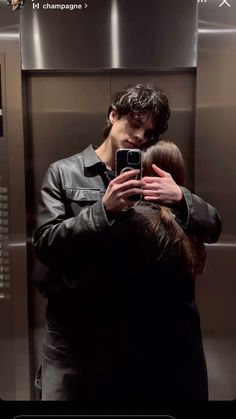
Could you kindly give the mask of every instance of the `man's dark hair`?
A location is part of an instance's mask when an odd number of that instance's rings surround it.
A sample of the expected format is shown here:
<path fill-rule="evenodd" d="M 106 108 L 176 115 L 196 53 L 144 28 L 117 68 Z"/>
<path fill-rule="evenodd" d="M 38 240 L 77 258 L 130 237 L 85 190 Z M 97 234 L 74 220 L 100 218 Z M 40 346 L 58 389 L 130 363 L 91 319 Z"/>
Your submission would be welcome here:
<path fill-rule="evenodd" d="M 151 115 L 156 133 L 155 134 L 155 139 L 158 139 L 160 135 L 167 130 L 168 126 L 167 122 L 170 116 L 170 110 L 168 100 L 166 96 L 161 89 L 158 88 L 149 84 L 145 86 L 141 84 L 136 84 L 116 93 L 113 97 L 107 113 L 107 122 L 103 133 L 105 140 L 110 132 L 112 125 L 108 118 L 112 110 L 116 111 L 119 118 L 123 116 L 128 115 L 135 118 L 140 114 L 144 114 L 146 113 Z"/>

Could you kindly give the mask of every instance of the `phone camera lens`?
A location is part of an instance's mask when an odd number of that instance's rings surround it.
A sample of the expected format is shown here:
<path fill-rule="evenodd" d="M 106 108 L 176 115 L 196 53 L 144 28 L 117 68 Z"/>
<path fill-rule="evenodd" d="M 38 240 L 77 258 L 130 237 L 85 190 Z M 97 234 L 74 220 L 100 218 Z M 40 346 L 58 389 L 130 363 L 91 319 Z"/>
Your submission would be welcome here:
<path fill-rule="evenodd" d="M 131 151 L 129 151 L 128 154 L 128 163 L 131 164 L 137 164 L 137 166 L 140 162 L 140 153 Z"/>

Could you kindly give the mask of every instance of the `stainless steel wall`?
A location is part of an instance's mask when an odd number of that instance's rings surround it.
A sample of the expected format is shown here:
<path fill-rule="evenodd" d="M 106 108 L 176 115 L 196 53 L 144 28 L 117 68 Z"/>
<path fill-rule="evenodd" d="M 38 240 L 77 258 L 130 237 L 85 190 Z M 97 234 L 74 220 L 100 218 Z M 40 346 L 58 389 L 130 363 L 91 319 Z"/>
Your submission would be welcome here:
<path fill-rule="evenodd" d="M 20 49 L 19 26 L 19 15 L 11 11 L 6 2 L 0 1 L 0 64 L 1 68 L 2 96 L 3 135 L 0 139 L 0 372 L 0 396 L 3 400 L 28 399 L 30 395 L 28 324 L 28 315 L 26 253 L 26 219 L 25 196 L 25 177 L 22 96 Z"/>
<path fill-rule="evenodd" d="M 223 225 L 222 235 L 219 242 L 215 245 L 208 246 L 208 260 L 205 274 L 198 284 L 198 299 L 200 307 L 209 374 L 210 396 L 213 400 L 221 399 L 226 400 L 235 399 L 236 395 L 236 289 L 235 275 L 236 271 L 236 226 L 235 222 L 236 204 L 236 190 L 235 186 L 236 166 L 236 127 L 235 123 L 236 107 L 236 85 L 235 81 L 236 67 L 236 2 L 232 1 L 219 7 L 222 2 L 208 0 L 206 4 L 199 4 L 199 27 L 197 73 L 196 141 L 195 146 L 195 182 L 196 192 L 214 204 L 219 210 L 222 217 Z"/>
<path fill-rule="evenodd" d="M 197 27 L 196 6 L 196 0 L 127 0 L 87 0 L 86 3 L 81 2 L 82 8 L 73 10 L 49 9 L 55 4 L 55 0 L 50 0 L 46 2 L 27 2 L 21 11 L 22 66 L 24 70 L 77 70 L 125 69 L 141 70 L 164 68 L 187 68 L 196 66 Z M 79 3 L 75 0 L 69 0 L 71 5 Z"/>

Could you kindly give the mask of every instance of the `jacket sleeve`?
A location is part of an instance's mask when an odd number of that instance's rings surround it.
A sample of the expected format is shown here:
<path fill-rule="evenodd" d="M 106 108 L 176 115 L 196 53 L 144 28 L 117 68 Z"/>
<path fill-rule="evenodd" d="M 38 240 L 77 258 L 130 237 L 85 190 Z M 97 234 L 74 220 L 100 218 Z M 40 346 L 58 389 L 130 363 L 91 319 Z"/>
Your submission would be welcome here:
<path fill-rule="evenodd" d="M 101 199 L 90 206 L 83 208 L 78 215 L 68 218 L 68 213 L 63 189 L 62 189 L 60 177 L 57 168 L 52 165 L 49 168 L 44 178 L 41 190 L 41 196 L 37 220 L 37 228 L 34 237 L 34 245 L 37 258 L 44 264 L 51 268 L 60 266 L 74 255 L 78 258 L 78 256 L 82 257 L 82 253 L 89 249 L 92 245 L 97 234 L 109 228 L 110 224 L 107 218 L 105 210 Z"/>
<path fill-rule="evenodd" d="M 186 188 L 182 187 L 183 194 L 183 198 L 180 204 L 173 208 L 178 222 L 185 231 L 189 234 L 195 235 L 200 238 L 202 242 L 209 243 L 214 243 L 218 240 L 221 233 L 222 224 L 220 216 L 218 212 L 215 208 L 198 196 L 192 193 Z"/>

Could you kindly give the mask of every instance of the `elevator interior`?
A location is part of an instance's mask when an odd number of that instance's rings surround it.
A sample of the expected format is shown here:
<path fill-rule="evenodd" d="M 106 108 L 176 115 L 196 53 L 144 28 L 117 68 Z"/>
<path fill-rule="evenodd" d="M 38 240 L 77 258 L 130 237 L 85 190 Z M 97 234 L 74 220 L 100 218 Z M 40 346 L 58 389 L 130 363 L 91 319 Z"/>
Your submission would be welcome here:
<path fill-rule="evenodd" d="M 101 142 L 107 107 L 112 93 L 130 84 L 150 82 L 161 87 L 169 97 L 172 114 L 168 130 L 162 137 L 172 139 L 180 146 L 186 162 L 189 188 L 217 207 L 222 217 L 223 225 L 222 236 L 217 244 L 207 246 L 208 259 L 205 273 L 197 282 L 197 295 L 202 324 L 209 376 L 210 399 L 230 400 L 236 398 L 236 332 L 235 327 L 236 287 L 234 279 L 235 266 L 235 189 L 234 185 L 236 148 L 234 119 L 236 100 L 234 77 L 236 62 L 235 14 L 218 10 L 213 0 L 198 6 L 194 0 L 169 1 L 169 8 L 163 0 L 149 0 L 149 7 L 141 12 L 142 1 L 90 1 L 82 16 L 33 10 L 28 2 L 16 16 L 0 2 L 0 62 L 1 66 L 2 134 L 0 140 L 1 190 L 1 220 L 1 249 L 2 287 L 0 331 L 0 363 L 1 367 L 0 396 L 4 399 L 31 399 L 35 397 L 33 386 L 34 375 L 40 363 L 45 306 L 46 302 L 29 282 L 34 265 L 32 242 L 41 181 L 46 169 L 51 162 L 78 152 L 90 143 L 97 144 Z M 100 21 L 101 30 L 98 35 L 87 31 L 96 19 Z M 71 26 L 71 35 L 65 28 Z M 132 21 L 131 29 L 126 23 Z M 81 26 L 76 25 L 79 17 Z M 91 13 L 85 15 L 87 8 Z"/>

